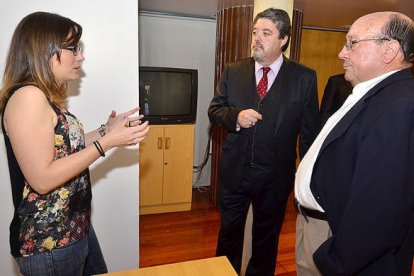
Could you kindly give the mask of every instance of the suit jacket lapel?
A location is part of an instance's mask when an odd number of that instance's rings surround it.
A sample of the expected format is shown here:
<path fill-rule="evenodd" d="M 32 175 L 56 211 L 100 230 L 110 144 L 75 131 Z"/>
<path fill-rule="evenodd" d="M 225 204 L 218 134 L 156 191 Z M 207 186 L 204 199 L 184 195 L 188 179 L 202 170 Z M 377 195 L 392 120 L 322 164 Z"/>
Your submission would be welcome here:
<path fill-rule="evenodd" d="M 275 138 L 278 133 L 278 131 L 286 111 L 287 104 L 289 100 L 289 96 L 291 95 L 291 91 L 287 88 L 287 84 L 285 82 L 286 78 L 287 79 L 285 75 L 289 64 L 289 60 L 284 57 L 283 56 L 284 60 L 283 63 L 276 78 L 273 83 L 271 89 L 273 90 L 272 93 L 277 93 L 276 97 L 280 98 L 279 99 L 278 103 L 279 101 L 278 107 L 279 105 L 279 110 L 277 120 L 275 131 Z"/>
<path fill-rule="evenodd" d="M 245 76 L 240 82 L 245 83 L 244 87 L 249 88 L 241 90 L 246 92 L 244 93 L 248 93 L 245 98 L 252 107 L 256 108 L 258 103 L 259 99 L 256 86 L 255 67 L 255 63 L 253 58 L 249 58 L 250 62 L 245 65 L 243 76 Z"/>
<path fill-rule="evenodd" d="M 354 120 L 365 107 L 366 105 L 365 101 L 361 100 L 356 103 L 351 109 L 337 124 L 328 135 L 324 142 L 323 143 L 318 155 L 323 151 L 323 149 L 333 141 L 337 139 L 344 134 L 345 131 L 347 130 Z"/>

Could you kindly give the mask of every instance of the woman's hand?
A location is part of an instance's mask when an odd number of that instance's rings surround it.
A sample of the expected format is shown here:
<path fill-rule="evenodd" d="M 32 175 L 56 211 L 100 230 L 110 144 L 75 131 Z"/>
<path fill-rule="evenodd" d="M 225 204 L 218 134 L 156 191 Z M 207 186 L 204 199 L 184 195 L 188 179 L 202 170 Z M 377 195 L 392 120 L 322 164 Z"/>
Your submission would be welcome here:
<path fill-rule="evenodd" d="M 130 127 L 139 125 L 141 123 L 141 119 L 145 116 L 144 115 L 134 116 L 130 116 L 132 115 L 139 111 L 140 107 L 137 107 L 125 112 L 117 115 L 115 110 L 112 110 L 112 111 L 106 123 L 106 127 L 108 132 L 110 132 L 115 125 L 120 122 L 124 122 L 126 126 Z M 125 119 L 127 119 L 126 121 L 125 123 Z"/>
<path fill-rule="evenodd" d="M 135 145 L 144 139 L 147 135 L 149 131 L 149 127 L 148 122 L 142 122 L 143 115 L 133 115 L 139 111 L 139 106 L 126 112 L 118 114 L 113 110 L 110 115 L 106 124 L 107 134 L 100 139 L 102 146 L 107 150 L 114 147 L 122 147 L 131 146 Z"/>
<path fill-rule="evenodd" d="M 105 150 L 115 147 L 122 147 L 131 146 L 135 145 L 144 139 L 148 135 L 149 129 L 148 121 L 138 124 L 139 119 L 137 120 L 130 120 L 127 116 L 123 120 L 117 120 L 112 126 L 111 131 L 106 135 L 100 139 Z M 129 122 L 132 122 L 130 127 L 128 126 Z"/>

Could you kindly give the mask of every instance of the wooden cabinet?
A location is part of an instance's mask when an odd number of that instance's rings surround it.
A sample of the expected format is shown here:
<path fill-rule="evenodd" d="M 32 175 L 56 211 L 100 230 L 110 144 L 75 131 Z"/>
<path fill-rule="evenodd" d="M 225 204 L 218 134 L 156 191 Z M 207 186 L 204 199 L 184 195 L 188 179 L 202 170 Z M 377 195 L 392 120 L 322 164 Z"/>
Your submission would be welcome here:
<path fill-rule="evenodd" d="M 140 143 L 139 149 L 140 183 L 140 214 L 147 214 L 191 210 L 192 190 L 193 160 L 194 144 L 194 124 L 185 124 L 183 125 L 151 125 L 148 137 Z"/>

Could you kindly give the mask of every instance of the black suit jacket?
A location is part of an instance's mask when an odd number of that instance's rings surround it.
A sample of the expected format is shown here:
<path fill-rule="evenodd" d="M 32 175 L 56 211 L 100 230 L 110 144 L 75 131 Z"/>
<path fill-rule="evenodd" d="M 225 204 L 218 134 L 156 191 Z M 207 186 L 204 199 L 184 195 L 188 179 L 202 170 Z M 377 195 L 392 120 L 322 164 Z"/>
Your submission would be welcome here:
<path fill-rule="evenodd" d="M 321 120 L 322 125 L 324 125 L 331 115 L 337 111 L 342 105 L 345 101 L 348 96 L 352 93 L 353 88 L 350 82 L 344 79 L 344 74 L 340 74 L 336 75 L 330 77 L 325 88 L 320 108 Z"/>
<path fill-rule="evenodd" d="M 323 144 L 315 164 L 311 181 L 311 189 L 318 202 L 326 212 L 333 236 L 321 245 L 314 255 L 314 259 L 321 272 L 326 275 L 410 275 L 414 248 L 414 79 L 409 68 L 393 74 L 368 91 L 358 103 L 348 112 L 327 137 Z"/>
<path fill-rule="evenodd" d="M 281 199 L 287 198 L 293 186 L 295 168 L 297 138 L 300 137 L 300 155 L 303 156 L 310 146 L 320 129 L 318 106 L 316 74 L 313 70 L 284 58 L 281 68 L 271 88 L 262 102 L 258 100 L 255 77 L 255 63 L 252 57 L 244 60 L 227 65 L 224 70 L 216 91 L 215 96 L 212 100 L 208 112 L 211 123 L 219 127 L 225 128 L 228 132 L 226 139 L 223 143 L 220 171 L 220 185 L 225 185 L 227 189 L 236 190 L 240 183 L 249 152 L 248 145 L 249 138 L 261 131 L 275 136 L 271 144 L 262 145 L 262 153 L 273 156 L 268 160 L 261 160 L 271 167 L 272 177 L 278 184 Z M 271 115 L 264 115 L 263 120 L 258 122 L 255 127 L 236 131 L 237 119 L 239 112 L 245 109 L 254 109 L 261 113 L 261 104 L 270 103 L 265 101 L 272 101 Z M 273 129 L 259 129 L 269 120 L 275 120 Z"/>

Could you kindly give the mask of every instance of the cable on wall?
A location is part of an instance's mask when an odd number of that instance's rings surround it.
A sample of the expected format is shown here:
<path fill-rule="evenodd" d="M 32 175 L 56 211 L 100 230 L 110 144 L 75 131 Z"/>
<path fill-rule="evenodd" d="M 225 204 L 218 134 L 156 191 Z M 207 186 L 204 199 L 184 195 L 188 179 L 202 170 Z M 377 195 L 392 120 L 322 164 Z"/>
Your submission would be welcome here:
<path fill-rule="evenodd" d="M 210 155 L 210 146 L 212 134 L 212 126 L 210 123 L 208 133 L 208 140 L 205 151 L 204 157 L 202 163 L 199 165 L 193 166 L 193 172 L 197 172 L 197 175 L 193 185 L 193 187 L 196 187 L 200 179 L 204 168 L 208 162 Z M 201 192 L 201 190 L 205 191 L 207 189 L 205 188 L 197 187 Z"/>

